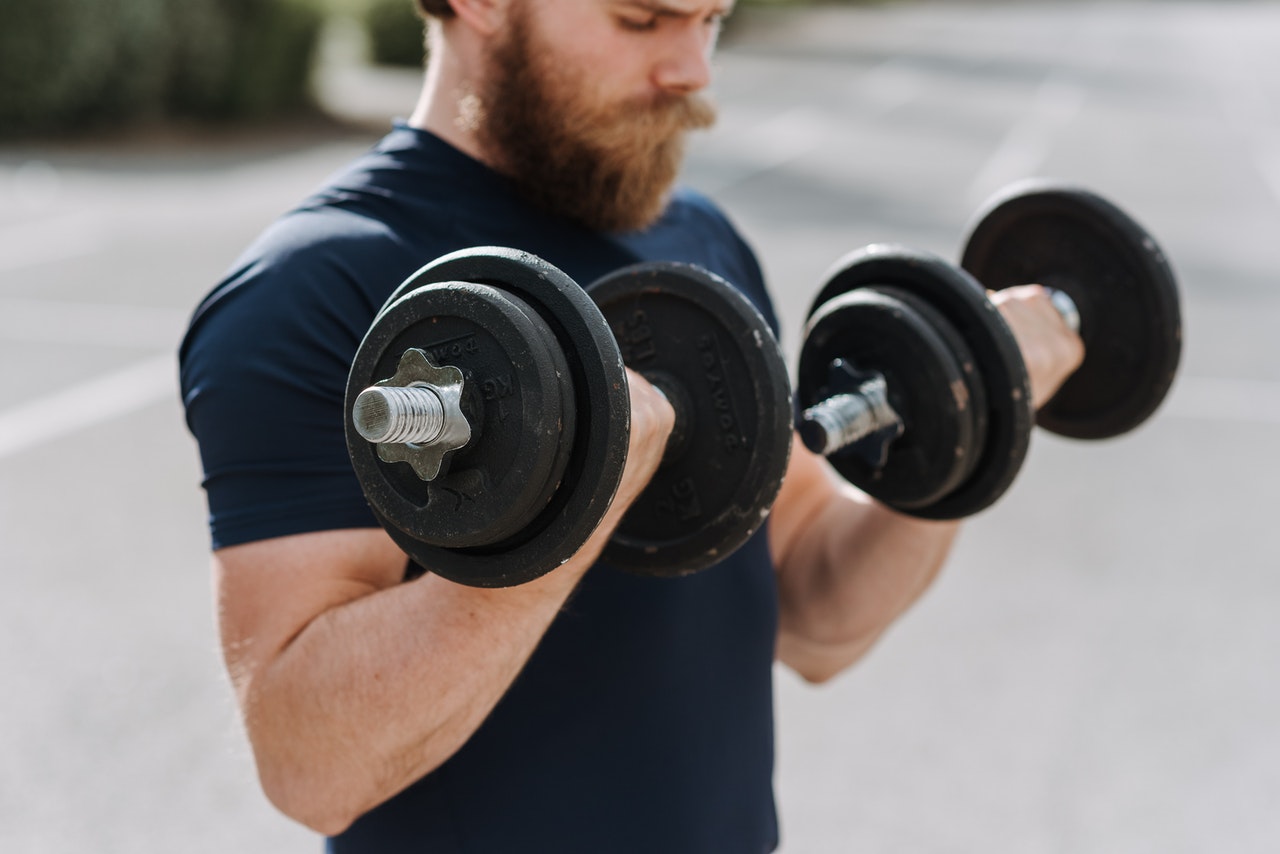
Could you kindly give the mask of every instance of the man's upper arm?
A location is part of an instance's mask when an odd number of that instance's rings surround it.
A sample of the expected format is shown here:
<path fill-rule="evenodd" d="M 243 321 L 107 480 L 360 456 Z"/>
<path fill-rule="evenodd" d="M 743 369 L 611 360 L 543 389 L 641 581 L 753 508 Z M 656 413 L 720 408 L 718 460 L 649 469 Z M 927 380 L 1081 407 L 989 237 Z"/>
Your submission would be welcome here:
<path fill-rule="evenodd" d="M 213 563 L 223 652 L 235 687 L 242 700 L 254 676 L 272 662 L 317 617 L 333 608 L 398 584 L 403 578 L 408 559 L 381 528 L 355 528 L 293 535 L 228 547 L 214 552 Z"/>

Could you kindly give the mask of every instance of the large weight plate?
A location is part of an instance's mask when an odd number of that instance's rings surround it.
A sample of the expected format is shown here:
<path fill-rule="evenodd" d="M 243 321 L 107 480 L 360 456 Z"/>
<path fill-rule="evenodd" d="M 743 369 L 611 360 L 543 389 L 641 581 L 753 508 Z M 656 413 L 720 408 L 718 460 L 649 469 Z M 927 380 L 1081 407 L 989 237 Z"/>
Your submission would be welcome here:
<path fill-rule="evenodd" d="M 1009 488 L 1026 457 L 1032 420 L 1029 379 L 1014 337 L 981 288 L 968 274 L 930 253 L 894 245 L 878 244 L 858 249 L 838 261 L 810 308 L 811 317 L 824 304 L 844 293 L 864 287 L 894 288 L 912 295 L 939 313 L 967 346 L 974 363 L 961 366 L 973 387 L 981 384 L 986 400 L 986 436 L 966 478 L 951 492 L 929 505 L 902 509 L 914 516 L 933 519 L 953 519 L 972 515 L 991 505 Z"/>
<path fill-rule="evenodd" d="M 1130 431 L 1148 418 L 1163 401 L 1171 385 L 1180 360 L 1182 338 L 1179 299 L 1174 275 L 1160 247 L 1140 225 L 1110 202 L 1084 189 L 1041 181 L 1018 183 L 993 199 L 979 215 L 964 248 L 962 266 L 986 287 L 995 291 L 1015 285 L 1036 283 L 1066 291 L 1079 308 L 1086 360 L 1036 416 L 1040 425 L 1056 433 L 1080 439 L 1103 439 Z"/>
<path fill-rule="evenodd" d="M 495 545 L 520 534 L 547 505 L 562 478 L 572 444 L 574 420 L 571 380 L 565 360 L 546 324 L 524 300 L 489 286 L 463 282 L 429 284 L 410 291 L 381 313 L 366 336 L 350 375 L 351 394 L 395 373 L 402 354 L 411 349 L 423 350 L 434 365 L 456 365 L 464 374 L 463 412 L 472 428 L 470 442 L 447 458 L 440 475 L 429 482 L 421 480 L 407 463 L 378 460 L 373 469 L 368 466 L 369 453 L 378 447 L 349 431 L 349 447 L 367 498 L 384 520 L 418 544 L 453 549 Z"/>
<path fill-rule="evenodd" d="M 884 377 L 889 403 L 904 425 L 903 433 L 892 442 L 882 464 L 861 452 L 856 444 L 826 457 L 844 478 L 883 503 L 905 512 L 934 505 L 961 484 L 972 472 L 985 439 L 987 411 L 981 378 L 974 376 L 974 358 L 943 316 L 923 301 L 900 289 L 869 286 L 844 293 L 818 307 L 809 319 L 800 356 L 796 391 L 801 412 L 842 390 L 829 387 L 832 364 L 838 359 L 859 373 L 874 372 Z"/>
<path fill-rule="evenodd" d="M 490 313 L 478 324 L 463 318 L 434 321 L 426 303 L 412 309 L 412 316 L 399 317 L 401 303 L 411 303 L 415 294 L 433 285 L 455 282 L 485 285 L 529 308 L 547 349 L 563 353 L 561 387 L 570 403 L 564 407 L 574 423 L 566 423 L 557 413 L 544 411 L 529 421 L 529 406 L 521 399 L 521 417 L 526 428 L 541 418 L 543 429 L 560 433 L 563 462 L 552 461 L 550 478 L 558 483 L 548 502 L 512 534 L 480 545 L 444 545 L 426 542 L 398 526 L 372 503 L 375 514 L 418 567 L 471 586 L 498 587 L 523 583 L 554 569 L 580 548 L 602 520 L 620 481 L 629 435 L 629 402 L 625 375 L 619 350 L 598 308 L 572 279 L 550 264 L 530 254 L 504 248 L 485 247 L 449 254 L 425 266 L 399 287 L 381 311 L 355 360 L 347 390 L 348 445 L 357 470 L 379 464 L 374 449 L 350 428 L 350 409 L 364 382 L 384 369 L 378 364 L 407 344 L 462 360 L 466 351 L 455 352 L 457 329 L 445 330 L 439 339 L 429 332 L 425 346 L 413 343 L 409 327 L 427 328 L 442 323 L 473 329 L 493 319 Z M 498 507 L 522 489 L 514 484 L 493 488 L 493 478 L 477 473 L 457 490 L 453 506 L 462 507 L 481 498 Z M 485 463 L 475 440 L 455 455 L 448 478 L 460 478 Z M 480 426 L 482 444 L 501 422 L 501 416 L 487 411 Z M 513 413 L 515 388 L 490 387 Z M 547 364 L 519 364 L 522 370 L 546 370 Z M 484 380 L 471 386 L 484 394 Z M 437 531 L 443 524 L 434 521 L 427 527 Z M 541 360 L 533 348 L 527 358 Z M 511 352 L 510 364 L 523 357 Z M 448 535 L 433 539 L 448 543 Z"/>
<path fill-rule="evenodd" d="M 670 396 L 680 412 L 679 437 L 669 445 L 661 467 L 624 518 L 605 551 L 604 559 L 616 566 L 647 575 L 680 575 L 710 566 L 734 551 L 762 525 L 777 494 L 789 459 L 792 433 L 792 399 L 784 359 L 769 326 L 750 302 L 725 281 L 700 268 L 686 264 L 650 263 L 622 269 L 589 285 L 588 293 L 601 309 L 617 339 L 627 366 L 651 379 Z"/>

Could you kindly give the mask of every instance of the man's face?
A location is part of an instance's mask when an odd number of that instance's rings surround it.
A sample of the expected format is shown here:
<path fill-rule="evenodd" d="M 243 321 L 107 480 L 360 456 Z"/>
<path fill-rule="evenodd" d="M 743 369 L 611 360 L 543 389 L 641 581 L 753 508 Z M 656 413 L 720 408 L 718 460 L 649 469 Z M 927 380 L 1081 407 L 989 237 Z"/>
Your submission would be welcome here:
<path fill-rule="evenodd" d="M 724 8 L 700 0 L 513 0 L 508 27 L 492 49 L 489 78 L 481 96 L 485 113 L 478 130 L 481 145 L 502 171 L 514 179 L 533 203 L 599 230 L 613 232 L 642 229 L 661 214 L 680 166 L 686 131 L 712 125 L 715 111 L 699 93 L 709 82 L 708 63 Z"/>

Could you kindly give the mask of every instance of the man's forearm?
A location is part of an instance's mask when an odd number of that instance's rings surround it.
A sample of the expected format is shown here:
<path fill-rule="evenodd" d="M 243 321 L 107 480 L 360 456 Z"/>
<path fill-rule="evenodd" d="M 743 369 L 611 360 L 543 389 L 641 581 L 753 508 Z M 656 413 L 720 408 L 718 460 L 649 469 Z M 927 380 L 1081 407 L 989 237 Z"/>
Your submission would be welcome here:
<path fill-rule="evenodd" d="M 324 833 L 333 834 L 442 763 L 466 741 L 508 688 L 594 556 L 594 548 L 549 575 L 515 589 L 489 590 L 462 587 L 432 575 L 376 591 L 353 591 L 353 598 L 316 616 L 266 664 L 235 680 L 265 792 L 282 811 Z"/>

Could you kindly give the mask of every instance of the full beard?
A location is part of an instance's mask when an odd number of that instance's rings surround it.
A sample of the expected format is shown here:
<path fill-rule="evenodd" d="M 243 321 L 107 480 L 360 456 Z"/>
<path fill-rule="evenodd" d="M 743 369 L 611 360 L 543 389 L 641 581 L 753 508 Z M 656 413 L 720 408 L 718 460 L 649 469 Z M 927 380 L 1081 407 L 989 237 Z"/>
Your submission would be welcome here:
<path fill-rule="evenodd" d="M 661 217 L 682 162 L 687 131 L 710 127 L 715 121 L 715 107 L 698 95 L 670 95 L 610 105 L 591 102 L 589 85 L 539 61 L 551 53 L 532 44 L 531 28 L 523 13 L 516 12 L 507 37 L 493 51 L 492 75 L 482 97 L 484 113 L 477 128 L 479 143 L 500 171 L 513 180 L 527 199 L 539 207 L 602 232 L 622 232 L 643 229 Z"/>

